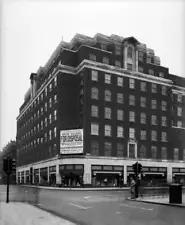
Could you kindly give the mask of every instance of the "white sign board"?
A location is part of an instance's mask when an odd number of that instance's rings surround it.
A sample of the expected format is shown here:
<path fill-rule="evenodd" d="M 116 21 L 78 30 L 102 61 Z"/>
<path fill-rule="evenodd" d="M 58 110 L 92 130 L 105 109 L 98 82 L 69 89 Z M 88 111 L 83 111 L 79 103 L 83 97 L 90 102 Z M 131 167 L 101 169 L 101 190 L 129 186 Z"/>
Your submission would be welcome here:
<path fill-rule="evenodd" d="M 83 153 L 83 129 L 75 129 L 73 130 L 64 130 L 60 131 L 60 154 L 74 154 Z"/>

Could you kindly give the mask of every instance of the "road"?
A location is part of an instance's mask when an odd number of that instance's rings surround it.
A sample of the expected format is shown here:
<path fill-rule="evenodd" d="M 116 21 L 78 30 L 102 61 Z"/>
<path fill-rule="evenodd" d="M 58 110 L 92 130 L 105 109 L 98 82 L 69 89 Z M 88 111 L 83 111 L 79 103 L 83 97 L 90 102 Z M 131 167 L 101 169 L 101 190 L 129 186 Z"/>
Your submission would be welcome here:
<path fill-rule="evenodd" d="M 185 225 L 185 208 L 180 208 L 168 206 L 151 204 L 132 201 L 125 200 L 128 194 L 126 191 L 69 191 L 53 190 L 39 189 L 39 193 L 37 193 L 37 198 L 39 206 L 60 216 L 78 224 L 83 225 L 152 225 Z M 26 194 L 26 198 L 31 200 L 31 199 L 35 198 L 32 189 L 28 188 L 26 193 L 24 188 L 20 191 L 19 187 L 10 187 L 10 200 L 17 200 Z M 5 187 L 0 187 L 0 199 L 5 198 Z"/>

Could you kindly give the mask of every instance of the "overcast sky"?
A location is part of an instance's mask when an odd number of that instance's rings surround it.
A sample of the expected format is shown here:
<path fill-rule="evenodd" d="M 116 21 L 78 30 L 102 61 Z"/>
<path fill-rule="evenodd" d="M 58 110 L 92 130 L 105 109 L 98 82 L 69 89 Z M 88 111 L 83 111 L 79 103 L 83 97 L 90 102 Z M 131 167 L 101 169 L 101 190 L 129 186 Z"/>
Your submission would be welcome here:
<path fill-rule="evenodd" d="M 76 33 L 81 33 L 86 35 L 93 36 L 98 32 L 108 35 L 115 34 L 125 37 L 130 36 L 136 37 L 140 42 L 144 43 L 150 48 L 155 49 L 155 54 L 161 58 L 161 65 L 169 67 L 169 71 L 174 74 L 185 77 L 185 46 L 184 42 L 185 38 L 185 1 L 176 0 L 146 1 L 114 1 L 116 0 L 98 2 L 94 1 L 87 3 L 84 1 L 35 0 L 4 0 L 2 5 L 1 20 L 1 80 L 0 84 L 1 96 L 0 149 L 11 139 L 15 139 L 16 135 L 16 118 L 18 114 L 20 105 L 23 103 L 24 95 L 30 86 L 29 76 L 32 72 L 36 72 L 40 66 L 44 66 L 54 50 L 62 39 L 69 42 Z"/>

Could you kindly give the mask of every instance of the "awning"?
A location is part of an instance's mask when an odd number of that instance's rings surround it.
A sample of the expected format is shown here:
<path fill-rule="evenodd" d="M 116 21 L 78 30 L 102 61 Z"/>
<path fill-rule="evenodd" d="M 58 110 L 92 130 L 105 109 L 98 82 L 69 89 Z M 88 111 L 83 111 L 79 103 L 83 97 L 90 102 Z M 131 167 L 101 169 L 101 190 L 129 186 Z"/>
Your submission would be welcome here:
<path fill-rule="evenodd" d="M 121 176 L 122 172 L 118 171 L 93 171 L 93 174 L 98 174 L 96 173 L 101 174 L 120 174 Z"/>
<path fill-rule="evenodd" d="M 150 175 L 164 175 L 166 173 L 164 172 L 165 173 L 152 172 L 144 172 L 143 175 L 145 174 Z"/>
<path fill-rule="evenodd" d="M 185 173 L 173 173 L 173 175 L 185 175 Z"/>

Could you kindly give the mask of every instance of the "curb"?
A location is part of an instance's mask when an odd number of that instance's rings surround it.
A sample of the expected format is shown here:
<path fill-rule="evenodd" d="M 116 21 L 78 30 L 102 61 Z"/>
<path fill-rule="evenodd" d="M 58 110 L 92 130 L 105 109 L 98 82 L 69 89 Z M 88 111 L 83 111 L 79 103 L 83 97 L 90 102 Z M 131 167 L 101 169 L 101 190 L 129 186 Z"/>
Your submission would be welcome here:
<path fill-rule="evenodd" d="M 140 202 L 153 204 L 162 205 L 171 206 L 175 207 L 173 206 L 181 208 L 185 208 L 185 205 L 176 204 L 170 203 L 166 203 L 154 202 L 145 200 L 141 200 L 131 199 L 128 198 L 127 200 L 131 201 Z"/>

